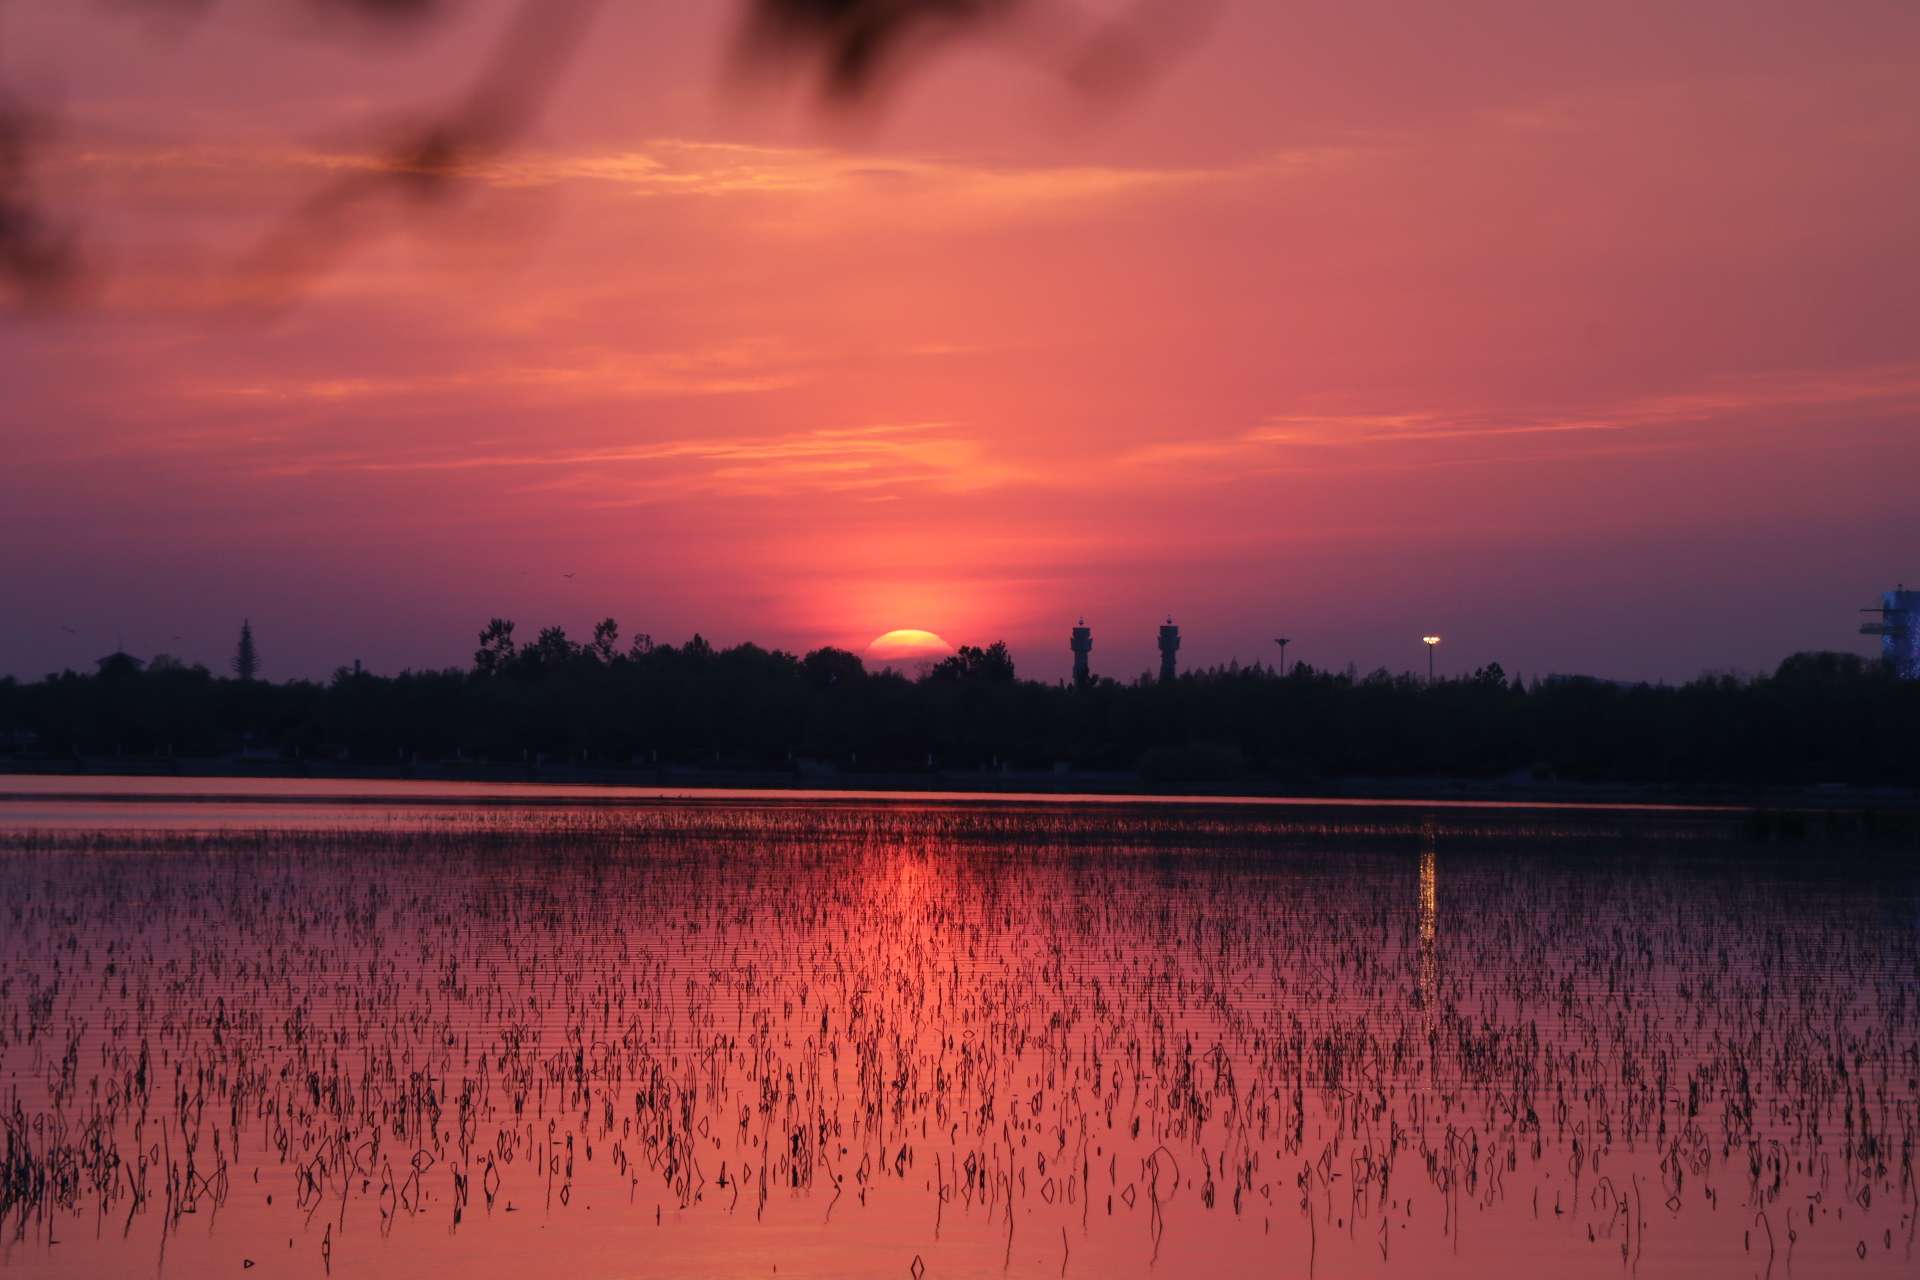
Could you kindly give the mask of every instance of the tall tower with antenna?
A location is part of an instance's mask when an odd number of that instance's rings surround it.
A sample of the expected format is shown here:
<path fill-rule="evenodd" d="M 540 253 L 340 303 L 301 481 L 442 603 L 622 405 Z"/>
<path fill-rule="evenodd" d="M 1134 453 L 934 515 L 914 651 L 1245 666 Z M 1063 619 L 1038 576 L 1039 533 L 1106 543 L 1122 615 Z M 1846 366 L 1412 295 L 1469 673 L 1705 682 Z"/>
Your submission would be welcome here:
<path fill-rule="evenodd" d="M 1860 633 L 1881 637 L 1883 657 L 1902 679 L 1920 679 L 1920 591 L 1910 591 L 1900 584 L 1894 590 L 1883 593 L 1881 605 L 1861 612 L 1878 614 L 1881 621 L 1862 623 Z"/>
<path fill-rule="evenodd" d="M 1082 616 L 1071 632 L 1070 648 L 1074 655 L 1074 678 L 1075 684 L 1083 687 L 1091 683 L 1089 657 L 1093 646 L 1090 628 Z"/>
<path fill-rule="evenodd" d="M 1176 656 L 1181 644 L 1179 629 L 1169 614 L 1165 624 L 1159 628 L 1158 647 L 1161 654 L 1161 664 L 1160 679 L 1164 682 L 1172 682 L 1176 677 Z"/>

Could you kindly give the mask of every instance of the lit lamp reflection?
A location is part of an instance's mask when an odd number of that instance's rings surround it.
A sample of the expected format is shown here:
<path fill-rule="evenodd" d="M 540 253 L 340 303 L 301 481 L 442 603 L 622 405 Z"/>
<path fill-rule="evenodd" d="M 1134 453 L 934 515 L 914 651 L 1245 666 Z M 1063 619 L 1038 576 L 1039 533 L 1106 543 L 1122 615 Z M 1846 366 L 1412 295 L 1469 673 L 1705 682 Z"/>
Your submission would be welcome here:
<path fill-rule="evenodd" d="M 1429 823 L 1424 827 L 1419 865 L 1417 930 L 1419 975 L 1418 986 L 1419 1001 L 1430 1023 L 1433 1019 L 1437 995 L 1437 886 L 1436 882 L 1435 831 L 1433 824 Z"/>

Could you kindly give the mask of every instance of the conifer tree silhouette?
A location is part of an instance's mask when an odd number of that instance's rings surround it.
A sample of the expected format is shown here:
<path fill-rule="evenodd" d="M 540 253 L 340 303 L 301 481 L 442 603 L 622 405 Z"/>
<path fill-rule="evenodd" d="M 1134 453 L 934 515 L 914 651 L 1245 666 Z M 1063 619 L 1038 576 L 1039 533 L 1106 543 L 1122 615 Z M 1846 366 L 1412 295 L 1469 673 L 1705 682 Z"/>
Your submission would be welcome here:
<path fill-rule="evenodd" d="M 243 620 L 235 655 L 232 662 L 232 670 L 241 681 L 251 681 L 256 677 L 259 668 L 258 657 L 250 626 L 250 620 Z"/>

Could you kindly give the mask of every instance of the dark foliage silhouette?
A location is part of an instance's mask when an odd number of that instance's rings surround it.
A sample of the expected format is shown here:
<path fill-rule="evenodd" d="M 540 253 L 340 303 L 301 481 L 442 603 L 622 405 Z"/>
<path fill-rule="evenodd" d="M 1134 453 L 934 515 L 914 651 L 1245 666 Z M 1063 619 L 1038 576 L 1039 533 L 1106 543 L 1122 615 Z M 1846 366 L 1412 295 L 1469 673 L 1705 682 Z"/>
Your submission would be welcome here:
<path fill-rule="evenodd" d="M 61 299 L 78 276 L 79 258 L 72 233 L 58 226 L 34 194 L 31 177 L 31 145 L 36 134 L 34 118 L 21 106 L 0 95 L 0 274 L 11 280 L 24 302 L 45 303 Z"/>
<path fill-rule="evenodd" d="M 935 664 L 929 673 L 932 678 L 945 681 L 962 680 L 976 680 L 999 683 L 1012 681 L 1015 677 L 1015 666 L 1004 642 L 996 642 L 984 649 L 976 646 L 961 646 L 955 654 Z"/>
<path fill-rule="evenodd" d="M 1023 36 L 1027 46 L 1077 87 L 1096 92 L 1123 92 L 1190 41 L 1212 19 L 1217 0 L 1138 0 L 1116 16 L 1093 16 L 1062 0 L 751 0 L 742 40 L 745 65 L 800 63 L 818 72 L 822 90 L 832 101 L 857 102 L 870 96 L 914 54 L 964 36 L 999 30 Z"/>
<path fill-rule="evenodd" d="M 1024 0 L 751 0 L 743 43 L 749 59 L 816 57 L 822 64 L 822 84 L 829 94 L 850 99 L 868 92 L 889 62 L 914 43 L 952 35 L 984 22 L 1002 20 L 1024 6 Z"/>
<path fill-rule="evenodd" d="M 254 680 L 257 676 L 259 668 L 258 656 L 250 625 L 250 620 L 244 620 L 239 636 L 232 665 L 233 672 L 242 682 Z"/>
<path fill-rule="evenodd" d="M 968 647 L 919 678 L 868 669 L 856 654 L 827 647 L 799 656 L 746 643 L 721 650 L 698 636 L 677 647 L 640 636 L 623 651 L 611 618 L 583 645 L 553 626 L 519 646 L 512 622 L 494 618 L 480 634 L 472 669 L 378 675 L 344 666 L 327 682 L 224 679 L 179 663 L 108 662 L 95 674 L 60 673 L 35 682 L 0 681 L 0 738 L 26 763 L 107 757 L 220 757 L 247 745 L 295 760 L 384 768 L 411 761 L 586 764 L 605 769 L 678 765 L 761 770 L 1050 770 L 1063 761 L 1083 770 L 1138 771 L 1148 782 L 1173 786 L 1292 784 L 1347 777 L 1513 777 L 1641 784 L 1912 784 L 1920 775 L 1920 743 L 1908 729 L 1920 715 L 1920 686 L 1852 654 L 1796 654 L 1767 677 L 1706 676 L 1683 685 L 1622 685 L 1589 678 L 1512 679 L 1496 665 L 1430 686 L 1422 676 L 1229 666 L 1184 673 L 1176 681 L 1096 679 L 1084 687 L 1018 679 L 1005 646 Z"/>
<path fill-rule="evenodd" d="M 517 652 L 513 637 L 514 623 L 495 617 L 480 634 L 480 646 L 475 652 L 474 671 L 477 676 L 491 676 L 503 673 Z"/>
<path fill-rule="evenodd" d="M 517 142 L 551 97 L 588 36 L 606 0 L 518 0 L 501 38 L 460 99 L 401 129 L 378 151 L 378 162 L 325 185 L 240 263 L 241 299 L 276 307 L 298 296 L 357 241 L 444 205 L 460 188 L 461 179 Z M 746 0 L 739 66 L 749 79 L 793 67 L 816 72 L 825 97 L 844 106 L 871 103 L 880 81 L 916 49 L 1018 21 L 1065 78 L 1084 88 L 1108 92 L 1126 89 L 1147 68 L 1176 51 L 1213 7 L 1212 0 L 1143 0 L 1119 19 L 1093 18 L 1061 0 Z M 71 297 L 83 264 L 73 237 L 32 194 L 28 180 L 34 133 L 25 126 L 31 115 L 0 100 L 0 275 L 25 304 L 53 303 Z M 399 39 L 425 39 L 471 7 L 455 0 L 250 0 L 257 9 L 283 8 L 349 25 L 374 49 Z M 191 20 L 219 8 L 223 0 L 120 0 L 117 10 Z"/>
<path fill-rule="evenodd" d="M 460 177 L 474 165 L 495 156 L 516 139 L 550 95 L 601 6 L 603 0 L 522 0 L 493 54 L 460 103 L 443 114 L 404 133 L 375 168 L 348 176 L 322 189 L 256 251 L 243 270 L 243 277 L 260 287 L 260 302 L 284 302 L 331 266 L 341 251 L 366 235 L 383 229 L 393 215 L 425 210 L 450 198 Z M 367 0 L 353 0 L 359 7 L 418 9 L 425 3 L 369 5 Z"/>

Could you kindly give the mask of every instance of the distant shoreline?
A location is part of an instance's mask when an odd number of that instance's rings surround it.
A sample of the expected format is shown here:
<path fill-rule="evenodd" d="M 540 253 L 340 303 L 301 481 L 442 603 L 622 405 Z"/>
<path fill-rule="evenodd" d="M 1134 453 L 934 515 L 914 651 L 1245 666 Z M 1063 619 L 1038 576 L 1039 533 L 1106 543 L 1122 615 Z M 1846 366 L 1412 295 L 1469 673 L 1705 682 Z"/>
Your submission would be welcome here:
<path fill-rule="evenodd" d="M 831 772 L 667 767 L 497 766 L 435 762 L 401 766 L 357 766 L 336 762 L 99 759 L 70 763 L 0 759 L 0 777 L 158 779 L 363 781 L 664 789 L 692 793 L 730 791 L 840 792 L 884 797 L 904 793 L 969 795 L 1127 797 L 1231 801 L 1271 799 L 1348 802 L 1539 804 L 1558 807 L 1620 805 L 1763 810 L 1920 812 L 1920 788 L 1872 788 L 1852 786 L 1663 785 L 1508 779 L 1321 779 L 1292 782 L 1260 778 L 1224 778 L 1178 786 L 1151 782 L 1131 773 L 1068 771 Z"/>

